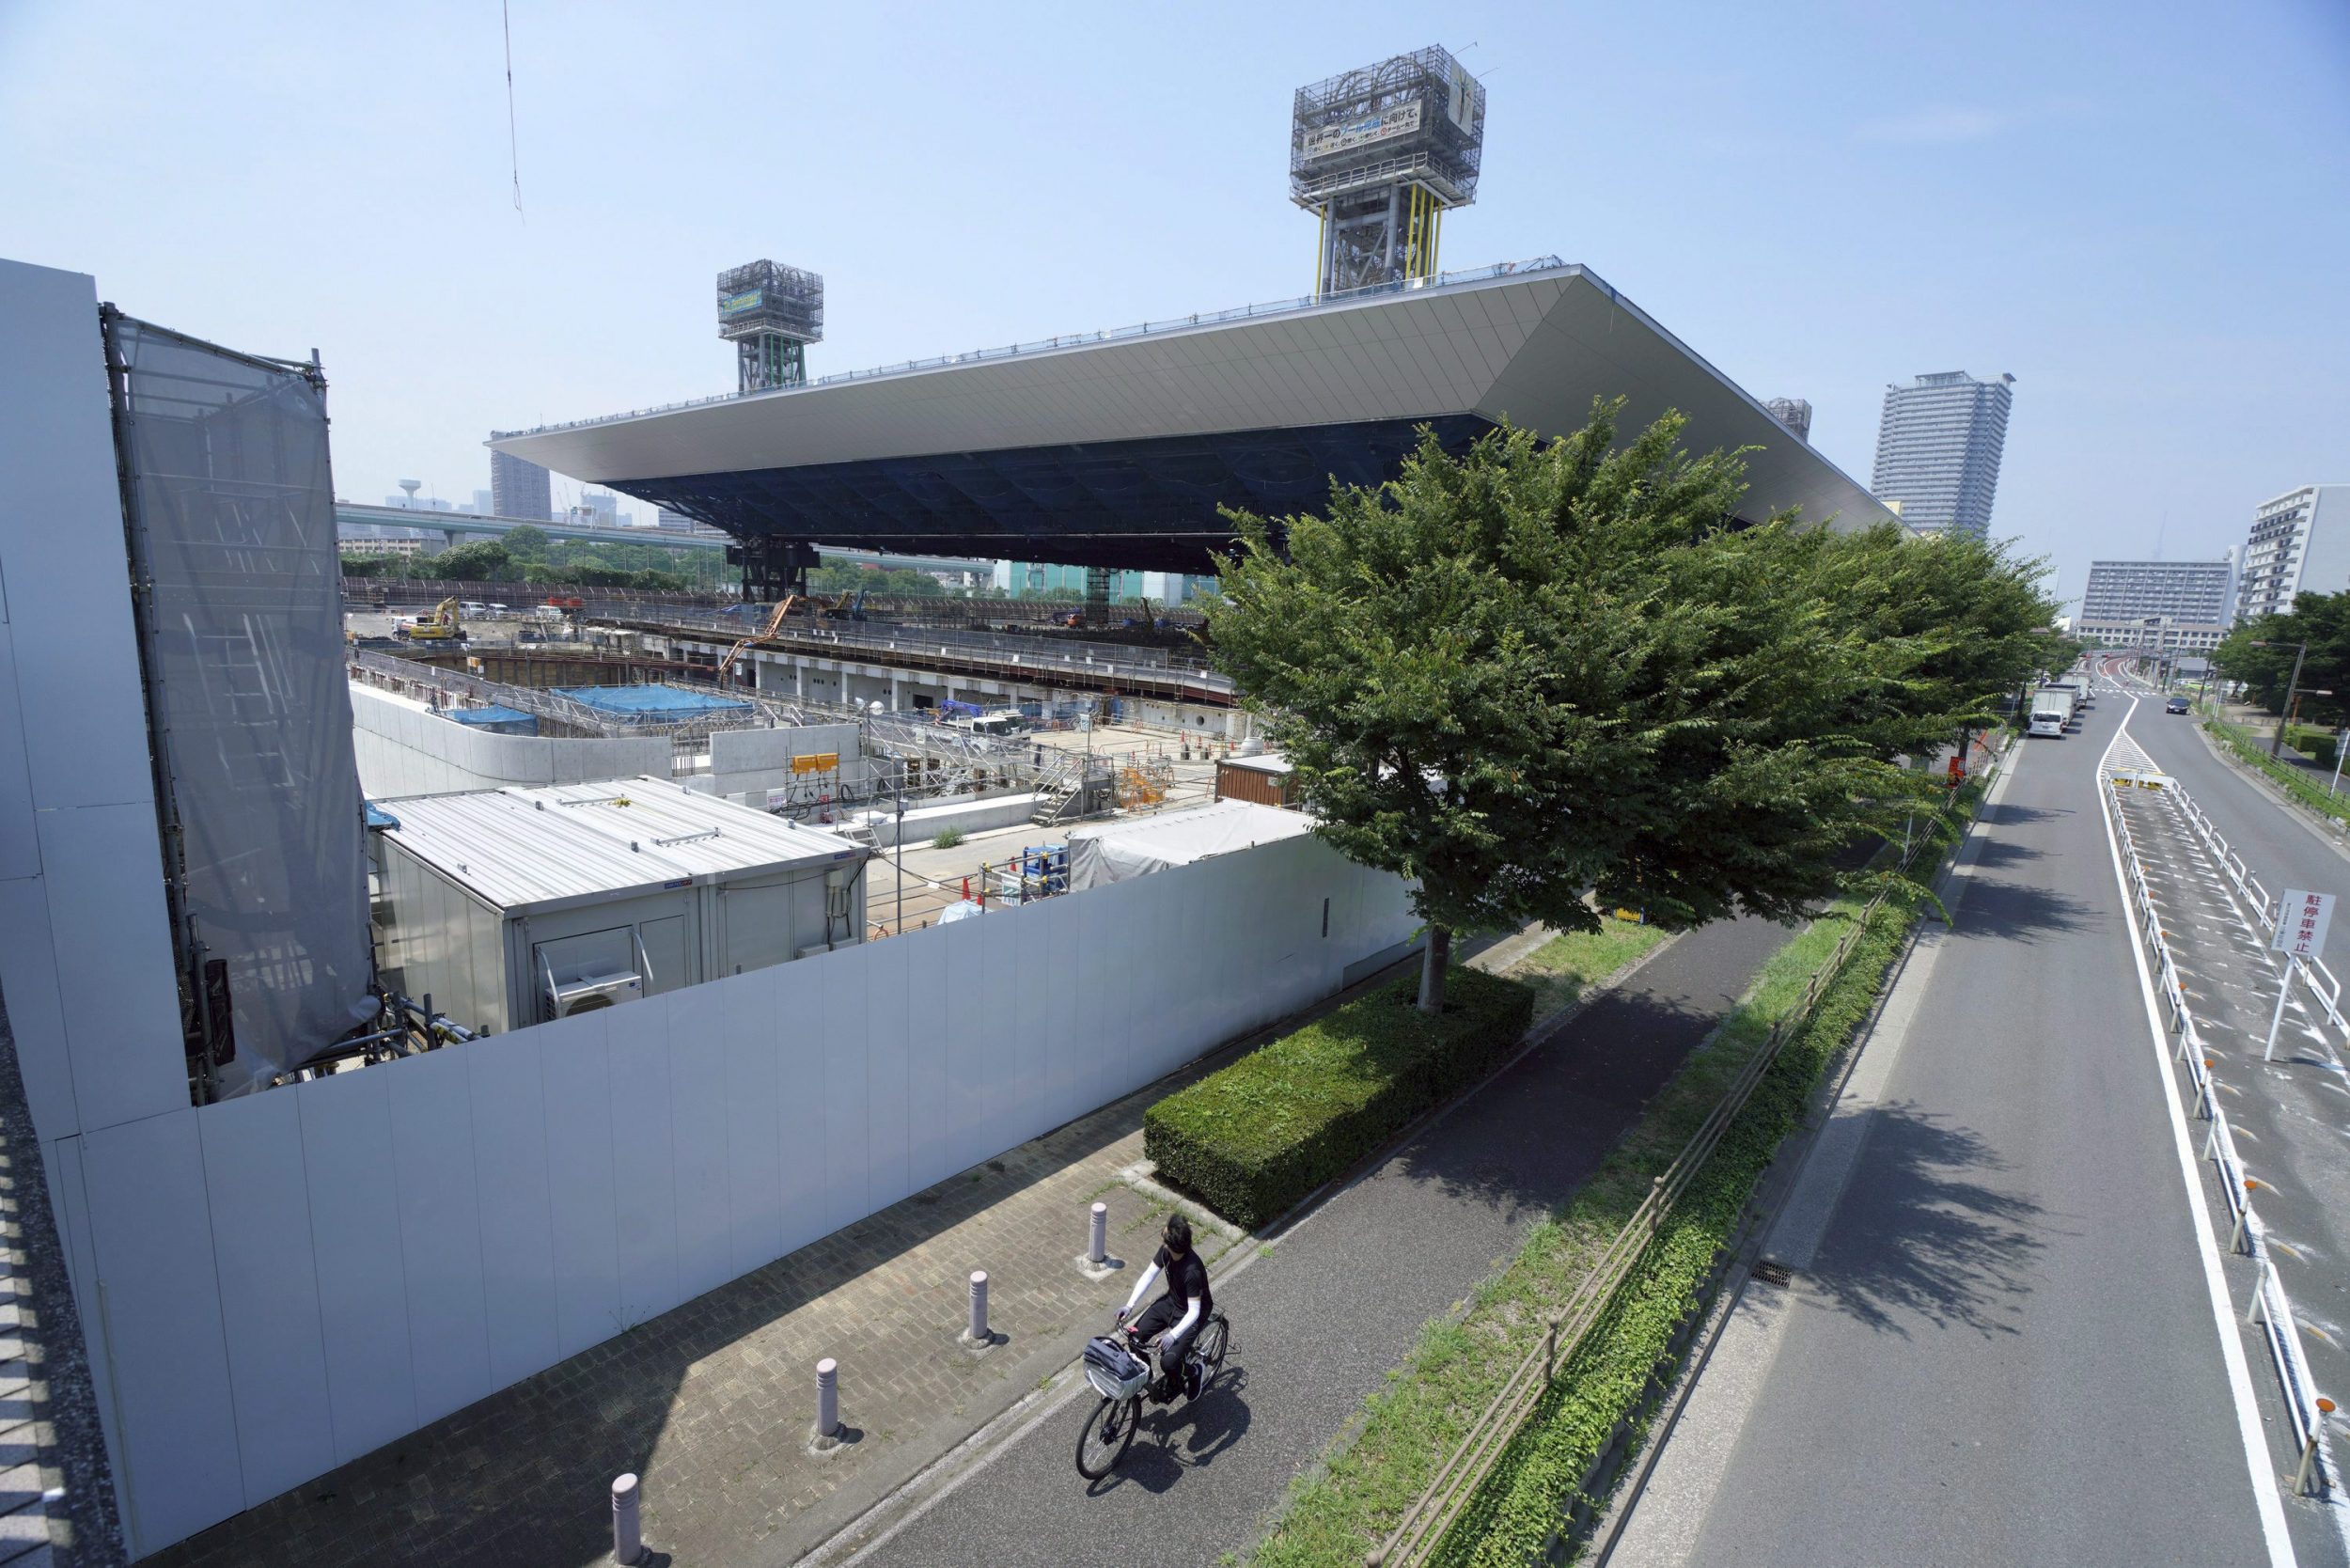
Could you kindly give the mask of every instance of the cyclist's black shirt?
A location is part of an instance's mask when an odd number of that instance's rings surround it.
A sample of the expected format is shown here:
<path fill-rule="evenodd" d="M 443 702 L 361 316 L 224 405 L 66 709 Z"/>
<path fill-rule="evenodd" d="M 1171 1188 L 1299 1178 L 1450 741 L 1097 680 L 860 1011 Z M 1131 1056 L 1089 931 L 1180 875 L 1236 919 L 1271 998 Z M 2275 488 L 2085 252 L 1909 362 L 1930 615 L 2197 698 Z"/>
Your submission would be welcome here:
<path fill-rule="evenodd" d="M 1199 1298 L 1202 1317 L 1214 1309 L 1214 1303 L 1206 1270 L 1195 1247 L 1187 1252 L 1179 1260 L 1173 1258 L 1169 1248 L 1163 1245 L 1154 1256 L 1153 1264 L 1164 1272 L 1167 1296 L 1180 1306 L 1186 1305 L 1192 1297 Z"/>

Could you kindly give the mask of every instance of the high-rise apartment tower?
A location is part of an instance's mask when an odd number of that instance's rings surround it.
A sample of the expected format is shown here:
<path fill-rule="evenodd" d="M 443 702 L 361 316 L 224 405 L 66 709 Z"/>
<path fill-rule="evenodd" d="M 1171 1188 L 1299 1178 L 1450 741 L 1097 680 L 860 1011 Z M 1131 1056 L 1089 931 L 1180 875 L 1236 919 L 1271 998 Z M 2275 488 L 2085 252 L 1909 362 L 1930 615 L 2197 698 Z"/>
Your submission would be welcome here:
<path fill-rule="evenodd" d="M 1871 489 L 1880 501 L 1897 502 L 1904 525 L 1924 531 L 1954 530 L 1987 537 L 2012 400 L 2013 375 L 1981 382 L 1960 371 L 1922 375 L 1907 385 L 1888 385 Z"/>
<path fill-rule="evenodd" d="M 2237 604 L 2237 619 L 2249 621 L 2264 615 L 2288 613 L 2301 592 L 2339 593 L 2350 588 L 2350 484 L 2302 485 L 2259 506 L 2245 547 Z"/>

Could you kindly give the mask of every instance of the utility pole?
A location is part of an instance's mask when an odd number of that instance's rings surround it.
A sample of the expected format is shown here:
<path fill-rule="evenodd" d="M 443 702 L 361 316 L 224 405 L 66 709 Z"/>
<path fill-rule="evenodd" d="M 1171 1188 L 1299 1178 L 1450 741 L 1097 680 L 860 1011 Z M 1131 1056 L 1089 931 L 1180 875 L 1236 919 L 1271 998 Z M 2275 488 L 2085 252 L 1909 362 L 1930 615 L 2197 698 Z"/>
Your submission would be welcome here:
<path fill-rule="evenodd" d="M 2281 742 L 2287 720 L 2285 715 L 2290 713 L 2306 654 L 2306 643 L 2292 644 L 2297 651 L 2277 729 L 2272 740 L 2271 760 L 2280 760 Z M 2256 647 L 2281 647 L 2287 645 L 2256 640 L 2250 645 Z"/>

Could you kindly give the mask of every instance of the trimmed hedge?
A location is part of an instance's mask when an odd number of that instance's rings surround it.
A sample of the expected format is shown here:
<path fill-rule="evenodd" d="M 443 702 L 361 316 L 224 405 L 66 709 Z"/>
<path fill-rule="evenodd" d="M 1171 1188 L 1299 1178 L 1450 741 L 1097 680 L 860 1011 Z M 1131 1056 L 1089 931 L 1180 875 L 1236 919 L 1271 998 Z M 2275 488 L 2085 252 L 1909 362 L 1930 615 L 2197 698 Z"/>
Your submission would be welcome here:
<path fill-rule="evenodd" d="M 1198 1196 L 1212 1210 L 1247 1230 L 1263 1226 L 1376 1149 L 1410 1121 L 1476 1082 L 1514 1050 L 1530 1023 L 1532 989 L 1469 968 L 1449 971 L 1445 1012 L 1433 1020 L 1416 1009 L 1417 977 L 1357 998 L 1153 1105 L 1145 1114 L 1145 1150 L 1161 1177 Z"/>

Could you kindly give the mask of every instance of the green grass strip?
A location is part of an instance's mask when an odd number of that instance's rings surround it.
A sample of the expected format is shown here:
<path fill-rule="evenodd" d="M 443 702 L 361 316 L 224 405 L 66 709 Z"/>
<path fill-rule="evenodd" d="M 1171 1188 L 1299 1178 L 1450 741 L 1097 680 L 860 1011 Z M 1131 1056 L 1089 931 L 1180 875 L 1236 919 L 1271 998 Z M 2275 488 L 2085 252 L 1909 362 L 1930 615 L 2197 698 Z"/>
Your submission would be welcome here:
<path fill-rule="evenodd" d="M 1295 1483 L 1280 1519 L 1250 1558 L 1261 1568 L 1355 1568 L 1387 1534 L 1541 1335 L 1547 1317 L 1573 1294 L 1597 1256 L 1694 1135 L 1774 1025 L 1793 1011 L 1858 913 L 1857 901 L 1835 906 L 1771 957 L 1744 1003 L 1688 1059 L 1584 1185 L 1453 1313 L 1429 1324 L 1410 1357 L 1369 1402 L 1355 1432 L 1341 1435 L 1324 1467 Z M 1909 892 L 1883 906 L 1805 1028 L 1788 1043 L 1603 1319 L 1443 1544 L 1439 1561 L 1521 1562 L 1525 1558 L 1463 1556 L 1484 1531 L 1538 1546 L 1567 1506 L 1568 1494 L 1619 1418 L 1637 1403 L 1674 1329 L 1676 1300 L 1683 1310 L 1824 1064 L 1867 1013 L 1886 968 L 1916 917 L 1923 894 Z M 1939 818 L 1932 830 L 1941 849 L 1955 841 L 1963 818 Z M 1931 853 L 1920 861 L 1921 874 L 1939 862 Z"/>
<path fill-rule="evenodd" d="M 2262 773 L 2287 792 L 2289 795 L 2319 813 L 2340 821 L 2350 822 L 2350 800 L 2329 794 L 2326 789 L 2316 784 L 2306 771 L 2270 757 L 2264 744 L 2255 740 L 2243 728 L 2218 717 L 2206 717 L 2205 726 L 2236 758 Z"/>

